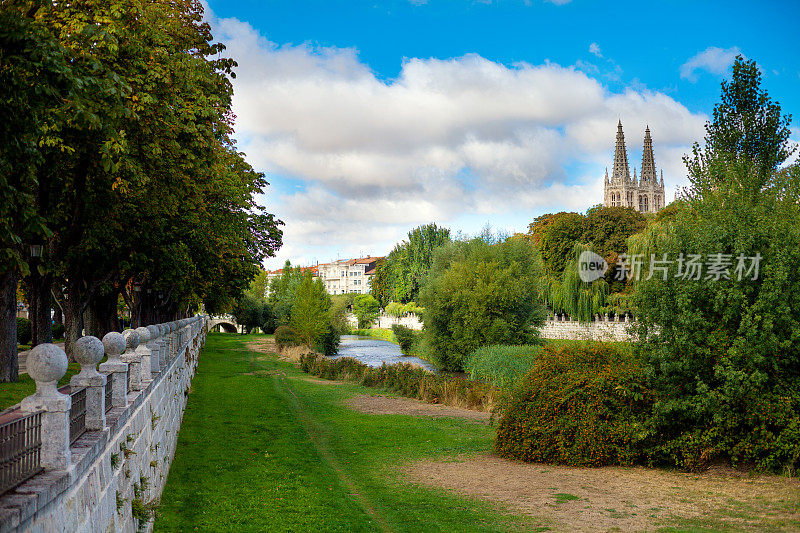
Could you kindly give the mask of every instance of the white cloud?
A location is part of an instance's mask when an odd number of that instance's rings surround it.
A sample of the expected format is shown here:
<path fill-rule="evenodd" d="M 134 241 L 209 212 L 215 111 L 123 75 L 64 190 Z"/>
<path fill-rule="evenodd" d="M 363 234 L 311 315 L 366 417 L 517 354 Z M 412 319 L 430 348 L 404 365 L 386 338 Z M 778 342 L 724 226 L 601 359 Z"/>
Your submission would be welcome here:
<path fill-rule="evenodd" d="M 696 115 L 667 95 L 642 89 L 610 94 L 597 80 L 575 68 L 550 63 L 503 65 L 473 54 L 451 59 L 406 59 L 396 80 L 379 79 L 352 49 L 318 48 L 308 45 L 277 45 L 257 33 L 249 24 L 233 19 L 216 19 L 209 13 L 215 36 L 227 45 L 227 53 L 238 61 L 234 100 L 237 137 L 251 164 L 259 170 L 303 180 L 304 188 L 275 198 L 271 193 L 269 208 L 286 222 L 284 244 L 276 263 L 288 257 L 295 262 L 331 259 L 331 249 L 346 253 L 384 253 L 413 226 L 433 221 L 446 225 L 465 214 L 479 215 L 484 219 L 514 213 L 521 219 L 520 230 L 538 213 L 555 206 L 581 210 L 602 201 L 602 169 L 611 162 L 617 119 L 623 119 L 632 165 L 639 166 L 633 154 L 640 150 L 645 124 L 649 124 L 655 140 L 657 164 L 669 170 L 667 179 L 679 182 L 683 175 L 669 175 L 678 165 L 659 157 L 659 153 L 681 162 L 677 155 L 702 136 L 704 116 Z M 474 232 L 479 228 L 454 228 Z"/>
<path fill-rule="evenodd" d="M 680 67 L 680 74 L 681 78 L 686 79 L 693 83 L 697 81 L 698 77 L 697 70 L 705 70 L 714 74 L 725 74 L 730 66 L 732 65 L 736 56 L 741 53 L 738 47 L 733 47 L 725 49 L 717 47 L 710 47 L 692 57 Z"/>
<path fill-rule="evenodd" d="M 589 52 L 598 57 L 601 58 L 603 57 L 600 47 L 596 42 L 592 42 L 589 47 Z"/>

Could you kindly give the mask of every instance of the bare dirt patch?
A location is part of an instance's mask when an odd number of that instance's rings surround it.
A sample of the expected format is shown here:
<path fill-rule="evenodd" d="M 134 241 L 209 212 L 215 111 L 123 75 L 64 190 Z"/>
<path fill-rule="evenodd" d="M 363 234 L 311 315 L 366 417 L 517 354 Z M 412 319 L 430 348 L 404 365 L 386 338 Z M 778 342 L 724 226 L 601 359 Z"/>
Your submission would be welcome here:
<path fill-rule="evenodd" d="M 371 414 L 398 414 L 416 416 L 424 416 L 438 418 L 463 418 L 477 422 L 488 423 L 491 416 L 490 412 L 475 411 L 462 408 L 437 404 L 431 404 L 408 398 L 397 398 L 380 395 L 359 395 L 345 400 L 345 405 L 359 412 Z"/>
<path fill-rule="evenodd" d="M 466 495 L 497 502 L 523 513 L 552 520 L 558 531 L 605 531 L 616 528 L 623 531 L 646 531 L 672 524 L 688 526 L 725 526 L 738 530 L 800 530 L 800 479 L 774 476 L 742 476 L 711 473 L 693 474 L 635 467 L 580 468 L 515 462 L 488 455 L 482 455 L 455 461 L 422 461 L 414 463 L 403 470 L 408 481 L 423 485 L 448 489 Z"/>
<path fill-rule="evenodd" d="M 288 379 L 291 379 L 315 384 L 324 385 L 341 385 L 345 383 L 341 381 L 328 380 L 307 376 L 289 376 Z"/>
<path fill-rule="evenodd" d="M 267 353 L 277 353 L 277 348 L 274 339 L 268 338 L 263 338 L 250 341 L 247 344 L 247 348 L 254 352 Z"/>

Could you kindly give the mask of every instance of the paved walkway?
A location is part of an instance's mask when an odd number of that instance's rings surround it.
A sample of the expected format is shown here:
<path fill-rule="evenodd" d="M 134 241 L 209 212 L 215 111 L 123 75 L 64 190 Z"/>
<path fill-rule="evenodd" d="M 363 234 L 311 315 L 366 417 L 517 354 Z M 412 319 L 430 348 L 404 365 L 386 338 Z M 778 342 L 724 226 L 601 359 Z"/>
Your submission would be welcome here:
<path fill-rule="evenodd" d="M 27 357 L 31 350 L 26 350 L 18 352 L 18 371 L 20 374 L 27 373 L 26 367 L 26 363 Z M 61 348 L 64 349 L 64 341 L 58 341 L 53 343 Z"/>

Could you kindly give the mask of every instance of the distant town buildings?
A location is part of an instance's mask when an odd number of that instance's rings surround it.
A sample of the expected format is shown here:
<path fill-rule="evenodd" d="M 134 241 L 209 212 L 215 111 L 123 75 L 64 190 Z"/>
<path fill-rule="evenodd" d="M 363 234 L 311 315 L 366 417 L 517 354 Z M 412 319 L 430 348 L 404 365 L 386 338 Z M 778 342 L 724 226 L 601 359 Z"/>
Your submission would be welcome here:
<path fill-rule="evenodd" d="M 637 180 L 636 168 L 630 176 L 626 149 L 621 121 L 618 122 L 613 171 L 610 180 L 606 168 L 605 181 L 604 207 L 629 207 L 639 212 L 646 213 L 655 213 L 664 207 L 665 198 L 664 194 L 663 171 L 659 182 L 655 166 L 652 143 L 649 126 L 645 131 L 643 156 L 640 176 Z"/>
<path fill-rule="evenodd" d="M 345 294 L 349 293 L 366 294 L 370 292 L 372 279 L 375 273 L 375 266 L 377 261 L 383 258 L 367 256 L 363 258 L 343 260 L 318 265 L 318 274 L 329 294 Z"/>
<path fill-rule="evenodd" d="M 303 272 L 310 270 L 314 276 L 320 278 L 328 293 L 332 295 L 353 293 L 358 294 L 366 294 L 370 292 L 372 279 L 375 273 L 376 262 L 383 258 L 368 256 L 363 258 L 340 260 L 333 262 L 319 264 L 315 266 L 300 268 Z M 278 277 L 283 273 L 282 269 L 267 272 L 267 277 L 270 281 Z"/>

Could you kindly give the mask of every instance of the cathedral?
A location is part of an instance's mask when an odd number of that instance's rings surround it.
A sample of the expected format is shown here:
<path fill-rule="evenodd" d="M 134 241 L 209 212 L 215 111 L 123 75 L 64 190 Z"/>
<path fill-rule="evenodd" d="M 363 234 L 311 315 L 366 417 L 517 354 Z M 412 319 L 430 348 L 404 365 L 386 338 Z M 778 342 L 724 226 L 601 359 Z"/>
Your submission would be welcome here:
<path fill-rule="evenodd" d="M 657 176 L 649 127 L 645 129 L 644 145 L 640 177 L 637 179 L 636 169 L 634 168 L 632 179 L 630 175 L 622 125 L 620 120 L 618 127 L 615 150 L 613 172 L 610 179 L 606 168 L 605 182 L 604 207 L 629 207 L 639 212 L 646 213 L 655 213 L 664 207 L 664 186 L 662 169 L 660 182 Z"/>

